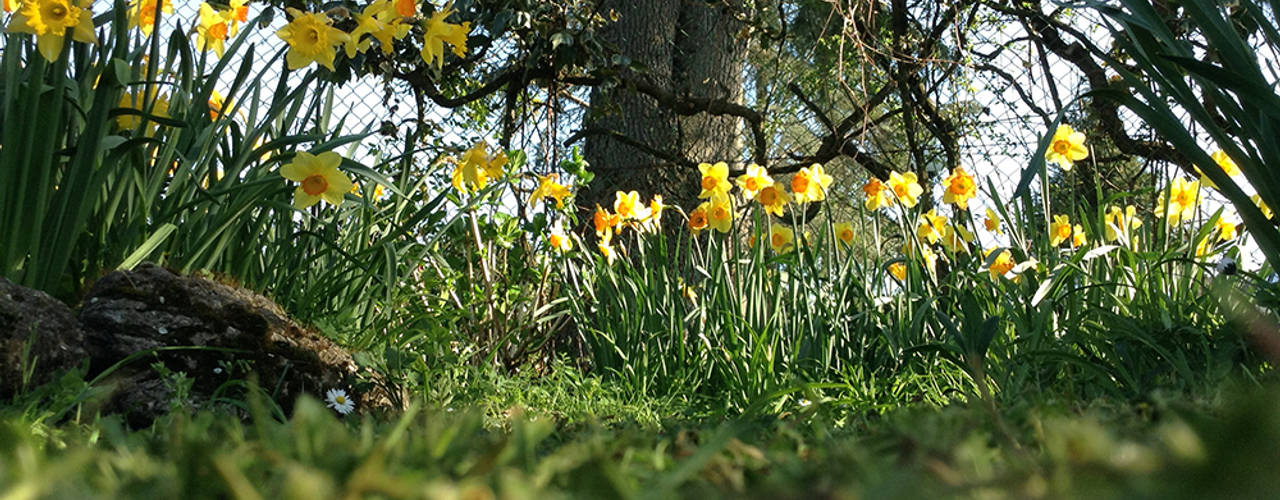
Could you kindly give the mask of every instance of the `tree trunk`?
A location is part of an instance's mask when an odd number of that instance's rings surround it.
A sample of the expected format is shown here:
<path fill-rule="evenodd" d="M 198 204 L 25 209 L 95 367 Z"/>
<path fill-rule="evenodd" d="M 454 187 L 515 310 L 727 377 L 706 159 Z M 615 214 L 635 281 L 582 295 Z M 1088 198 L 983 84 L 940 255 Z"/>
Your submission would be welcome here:
<path fill-rule="evenodd" d="M 582 206 L 593 211 L 595 204 L 611 207 L 615 191 L 638 191 L 645 200 L 654 194 L 662 194 L 668 205 L 679 205 L 687 211 L 696 206 L 699 174 L 696 168 L 674 162 L 666 153 L 697 163 L 736 162 L 741 156 L 742 121 L 732 117 L 713 117 L 706 115 L 678 116 L 651 97 L 634 92 L 625 86 L 595 89 L 591 93 L 592 114 L 587 120 L 586 128 L 611 131 L 662 153 L 657 155 L 603 133 L 588 136 L 584 154 L 596 179 L 578 196 Z M 645 71 L 625 73 L 623 79 L 640 79 L 684 97 L 709 97 L 741 102 L 746 43 L 734 38 L 741 26 L 727 11 L 729 4 L 710 5 L 696 0 L 605 0 L 602 12 L 616 11 L 619 20 L 606 28 L 603 36 Z"/>

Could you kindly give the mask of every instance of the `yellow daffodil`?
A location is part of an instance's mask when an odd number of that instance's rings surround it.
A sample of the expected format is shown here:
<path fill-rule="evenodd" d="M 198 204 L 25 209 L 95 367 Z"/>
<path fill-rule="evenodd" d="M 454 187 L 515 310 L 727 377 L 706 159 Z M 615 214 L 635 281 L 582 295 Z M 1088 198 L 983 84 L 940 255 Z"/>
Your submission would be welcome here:
<path fill-rule="evenodd" d="M 897 172 L 891 172 L 889 181 L 889 185 L 897 199 L 905 206 L 909 208 L 914 207 L 918 202 L 918 198 L 923 192 L 923 188 L 918 184 L 918 180 L 915 173 L 909 172 L 901 174 Z"/>
<path fill-rule="evenodd" d="M 972 176 L 968 173 L 960 166 L 956 166 L 952 170 L 950 175 L 944 180 L 943 185 L 945 188 L 943 199 L 944 203 L 954 204 L 959 209 L 967 210 L 969 200 L 975 197 L 977 192 L 976 185 Z"/>
<path fill-rule="evenodd" d="M 696 235 L 702 231 L 709 227 L 709 211 L 711 207 L 711 201 L 702 203 L 689 213 L 688 225 L 691 231 Z"/>
<path fill-rule="evenodd" d="M 1134 206 L 1129 205 L 1122 211 L 1120 207 L 1116 206 L 1111 206 L 1105 216 L 1105 230 L 1104 235 L 1107 241 L 1114 241 L 1123 238 L 1126 242 L 1130 240 L 1130 231 L 1141 226 L 1142 221 L 1136 217 L 1136 210 Z"/>
<path fill-rule="evenodd" d="M 376 11 L 375 18 L 378 22 L 377 28 L 368 33 L 378 41 L 381 50 L 384 54 L 391 55 L 394 49 L 394 41 L 405 38 L 412 29 L 412 24 L 405 21 L 408 16 L 399 16 L 396 9 L 388 7 L 385 0 L 379 0 L 383 7 Z"/>
<path fill-rule="evenodd" d="M 985 211 L 986 213 L 986 218 L 984 221 L 984 227 L 989 231 L 998 234 L 1003 234 L 1001 227 L 1001 221 L 997 213 L 988 207 Z"/>
<path fill-rule="evenodd" d="M 228 4 L 232 15 L 231 19 L 233 28 L 237 28 L 239 23 L 244 23 L 248 21 L 249 7 L 249 0 L 229 0 Z"/>
<path fill-rule="evenodd" d="M 867 210 L 872 211 L 891 206 L 891 196 L 893 196 L 893 192 L 889 187 L 882 183 L 880 179 L 873 177 L 861 188 L 867 197 L 864 202 L 864 206 Z"/>
<path fill-rule="evenodd" d="M 1198 181 L 1191 181 L 1179 177 L 1172 182 L 1168 188 L 1161 193 L 1155 213 L 1157 217 L 1165 217 L 1170 226 L 1175 226 L 1194 217 L 1195 211 L 1199 204 L 1200 199 Z"/>
<path fill-rule="evenodd" d="M 562 252 L 569 252 L 572 248 L 572 240 L 565 234 L 561 225 L 558 222 L 551 230 L 548 236 L 548 241 L 551 247 Z"/>
<path fill-rule="evenodd" d="M 899 281 L 903 283 L 906 279 L 906 275 L 907 271 L 906 266 L 902 261 L 890 263 L 888 269 L 889 273 Z"/>
<path fill-rule="evenodd" d="M 964 227 L 956 224 L 947 224 L 942 228 L 939 241 L 948 251 L 954 254 L 962 253 L 966 253 L 968 249 L 968 244 L 973 241 L 974 235 Z"/>
<path fill-rule="evenodd" d="M 420 55 L 427 64 L 434 64 L 438 69 L 442 66 L 444 55 L 444 43 L 446 42 L 452 45 L 454 54 L 459 58 L 466 57 L 466 43 L 470 28 L 470 22 L 465 22 L 460 25 L 448 23 L 444 20 L 455 12 L 450 3 L 436 11 L 428 20 L 425 27 L 423 45 Z M 401 3 L 397 3 L 397 10 L 401 10 Z"/>
<path fill-rule="evenodd" d="M 389 5 L 385 0 L 373 1 L 359 13 L 353 15 L 356 25 L 348 35 L 349 37 L 344 43 L 344 50 L 348 58 L 354 58 L 358 52 L 364 52 L 372 43 L 366 39 L 361 40 L 366 35 L 370 35 L 376 32 L 384 32 L 386 28 L 379 14 L 388 9 Z"/>
<path fill-rule="evenodd" d="M 722 161 L 715 164 L 702 163 L 698 165 L 701 176 L 700 181 L 701 191 L 698 197 L 700 199 L 708 199 L 715 195 L 726 195 L 730 192 L 732 185 L 728 180 L 728 165 Z"/>
<path fill-rule="evenodd" d="M 633 221 L 642 218 L 645 214 L 641 213 L 641 209 L 645 207 L 641 204 L 638 192 L 634 191 L 627 192 L 617 191 L 615 194 L 614 213 L 618 215 L 623 221 Z"/>
<path fill-rule="evenodd" d="M 1215 240 L 1208 235 L 1205 235 L 1205 237 L 1201 238 L 1198 243 L 1195 250 L 1195 256 L 1198 258 L 1204 257 L 1210 254 Z"/>
<path fill-rule="evenodd" d="M 1077 248 L 1087 243 L 1087 236 L 1080 224 L 1073 225 L 1071 242 L 1072 248 Z"/>
<path fill-rule="evenodd" d="M 533 192 L 528 203 L 532 206 L 540 201 L 549 197 L 555 200 L 557 209 L 563 209 L 564 206 L 563 201 L 570 193 L 569 189 L 565 186 L 558 183 L 558 174 L 553 173 L 543 176 L 539 176 L 539 185 Z"/>
<path fill-rule="evenodd" d="M 796 203 L 803 203 L 821 201 L 825 199 L 827 189 L 833 181 L 832 177 L 826 174 L 821 165 L 815 163 L 811 167 L 805 168 L 794 174 L 791 180 L 791 189 Z"/>
<path fill-rule="evenodd" d="M 137 110 L 157 117 L 168 118 L 169 99 L 164 95 L 156 96 L 150 104 L 150 111 L 144 108 L 147 103 L 143 96 L 144 91 L 140 89 L 136 92 L 124 93 L 118 107 Z M 131 114 L 121 114 L 116 117 L 117 125 L 123 130 L 132 130 L 136 128 L 142 123 L 143 117 Z M 159 125 L 153 124 L 144 133 L 148 135 Z M 156 92 L 153 87 L 151 94 L 154 96 Z"/>
<path fill-rule="evenodd" d="M 286 10 L 293 19 L 287 24 L 275 33 L 291 47 L 286 55 L 287 67 L 293 71 L 315 62 L 333 71 L 333 64 L 336 57 L 336 47 L 347 42 L 350 37 L 344 32 L 331 26 L 331 20 L 323 14 L 305 13 L 289 6 Z"/>
<path fill-rule="evenodd" d="M 131 4 L 129 12 L 129 28 L 138 27 L 145 36 L 150 36 L 156 26 L 158 21 L 157 14 L 157 6 L 163 14 L 173 14 L 173 9 L 171 0 L 163 0 L 158 6 L 156 0 L 141 0 Z"/>
<path fill-rule="evenodd" d="M 1250 198 L 1255 204 L 1262 213 L 1266 219 L 1272 219 L 1274 214 L 1267 204 L 1262 200 L 1259 194 L 1252 195 Z"/>
<path fill-rule="evenodd" d="M 602 238 L 612 234 L 614 228 L 618 226 L 621 222 L 621 216 L 613 214 L 597 205 L 593 217 L 593 225 L 598 236 Z"/>
<path fill-rule="evenodd" d="M 294 192 L 294 206 L 299 209 L 305 209 L 322 200 L 334 206 L 340 205 L 344 195 L 351 189 L 353 182 L 338 169 L 343 157 L 333 152 L 325 152 L 318 155 L 313 155 L 307 152 L 298 152 L 294 160 L 280 168 L 281 175 L 287 179 L 301 183 Z"/>
<path fill-rule="evenodd" d="M 991 279 L 995 280 L 1011 271 L 1016 266 L 1011 253 L 1008 249 L 1004 249 L 993 259 L 991 259 L 991 253 L 997 249 L 994 247 L 987 250 L 984 255 L 990 262 L 988 269 Z"/>
<path fill-rule="evenodd" d="M 725 233 L 730 231 L 734 213 L 734 209 L 731 198 L 726 195 L 717 195 L 712 197 L 710 206 L 707 213 L 710 227 L 720 232 Z"/>
<path fill-rule="evenodd" d="M 1072 227 L 1068 215 L 1054 215 L 1054 221 L 1051 225 L 1050 230 L 1051 246 L 1058 246 L 1064 241 L 1069 240 L 1072 236 Z"/>
<path fill-rule="evenodd" d="M 482 164 L 479 164 L 467 161 L 459 161 L 450 159 L 456 166 L 451 175 L 451 183 L 455 189 L 464 194 L 482 189 L 488 184 L 488 176 Z"/>
<path fill-rule="evenodd" d="M 776 225 L 770 226 L 770 244 L 774 252 L 779 254 L 789 252 L 794 248 L 795 236 L 794 231 L 786 226 Z"/>
<path fill-rule="evenodd" d="M 616 250 L 611 246 L 612 233 L 605 233 L 600 239 L 597 244 L 597 247 L 601 254 L 605 259 L 607 264 L 613 264 L 616 259 Z"/>
<path fill-rule="evenodd" d="M 68 29 L 72 29 L 72 39 L 86 43 L 96 43 L 97 39 L 94 30 L 92 19 L 91 0 L 80 0 L 79 5 L 70 0 L 23 0 L 19 8 L 10 21 L 6 29 L 9 33 L 28 33 L 37 36 L 37 48 L 42 57 L 51 62 L 57 60 L 63 50 L 65 33 Z"/>
<path fill-rule="evenodd" d="M 197 50 L 206 51 L 213 49 L 218 56 L 222 57 L 225 51 L 225 43 L 229 36 L 235 36 L 231 26 L 231 21 L 234 16 L 233 11 L 216 11 L 210 4 L 201 2 L 199 11 L 200 21 L 196 28 L 197 32 L 196 46 Z"/>
<path fill-rule="evenodd" d="M 748 165 L 746 174 L 737 178 L 736 183 L 742 192 L 744 199 L 751 199 L 755 197 L 761 189 L 775 184 L 774 180 L 770 177 L 765 168 L 755 164 Z"/>
<path fill-rule="evenodd" d="M 942 236 L 943 230 L 947 225 L 947 221 L 946 217 L 937 215 L 935 210 L 932 209 L 920 216 L 917 228 L 917 237 L 924 241 L 931 243 L 937 243 Z"/>
<path fill-rule="evenodd" d="M 210 120 L 216 120 L 221 115 L 226 104 L 225 101 L 225 97 L 215 89 L 216 90 L 212 90 L 208 102 Z"/>
<path fill-rule="evenodd" d="M 763 206 L 766 212 L 780 217 L 783 216 L 783 209 L 791 200 L 790 195 L 776 184 L 762 188 L 754 199 Z"/>
<path fill-rule="evenodd" d="M 661 195 L 655 194 L 650 201 L 646 216 L 640 220 L 640 229 L 643 231 L 655 232 L 660 229 L 663 212 L 666 206 Z"/>
<path fill-rule="evenodd" d="M 846 248 L 852 247 L 853 242 L 855 235 L 852 224 L 849 222 L 842 222 L 834 224 L 835 235 L 840 245 Z"/>
<path fill-rule="evenodd" d="M 1211 158 L 1215 161 L 1216 165 L 1226 173 L 1228 177 L 1236 177 L 1242 174 L 1237 164 L 1222 150 L 1218 150 L 1211 154 Z M 1210 188 L 1215 188 L 1219 187 L 1206 175 L 1201 172 L 1200 180 L 1203 185 Z M 1198 165 L 1195 170 L 1200 171 Z"/>
<path fill-rule="evenodd" d="M 488 153 L 488 144 L 484 141 L 480 141 L 462 155 L 462 162 L 483 170 L 484 174 L 489 178 L 496 179 L 502 178 L 505 174 L 503 168 L 508 163 L 509 159 L 504 151 L 499 150 L 492 154 Z"/>
<path fill-rule="evenodd" d="M 1225 241 L 1233 239 L 1237 236 L 1238 222 L 1237 215 L 1233 212 L 1223 212 L 1219 217 L 1215 224 L 1215 229 L 1218 233 L 1220 241 Z"/>
<path fill-rule="evenodd" d="M 1084 145 L 1086 138 L 1084 134 L 1076 131 L 1069 125 L 1061 124 L 1057 128 L 1045 154 L 1046 161 L 1056 163 L 1065 170 L 1071 170 L 1074 162 L 1088 157 L 1088 150 Z"/>

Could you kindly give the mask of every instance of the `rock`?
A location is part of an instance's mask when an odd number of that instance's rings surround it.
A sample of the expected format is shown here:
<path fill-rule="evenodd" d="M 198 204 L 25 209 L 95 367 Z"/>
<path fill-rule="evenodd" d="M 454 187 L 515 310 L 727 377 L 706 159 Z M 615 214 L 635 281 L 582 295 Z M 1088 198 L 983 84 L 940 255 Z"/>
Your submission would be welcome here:
<path fill-rule="evenodd" d="M 142 264 L 133 271 L 116 271 L 97 281 L 83 301 L 79 317 L 87 338 L 92 373 L 99 373 L 140 352 L 157 350 L 128 363 L 112 375 L 118 389 L 105 411 L 124 413 L 131 425 L 144 426 L 168 410 L 176 395 L 189 407 L 206 407 L 217 395 L 236 397 L 235 393 L 225 393 L 228 381 L 246 379 L 250 372 L 256 374 L 261 385 L 287 413 L 298 396 L 305 393 L 321 399 L 329 388 L 345 388 L 349 394 L 356 381 L 357 366 L 349 353 L 332 342 L 292 321 L 277 304 L 255 293 L 201 278 L 182 276 L 153 264 Z M 385 396 L 368 394 L 356 398 L 364 408 L 384 402 Z M 164 364 L 158 369 L 152 366 L 156 361 Z M 189 387 L 176 382 L 184 378 Z M 172 376 L 180 371 L 185 377 Z"/>
<path fill-rule="evenodd" d="M 22 388 L 24 367 L 33 374 L 27 385 L 33 387 L 50 381 L 59 373 L 77 366 L 85 357 L 85 336 L 71 308 L 43 292 L 17 285 L 0 277 L 0 400 L 7 400 Z M 24 351 L 28 364 L 24 363 Z"/>

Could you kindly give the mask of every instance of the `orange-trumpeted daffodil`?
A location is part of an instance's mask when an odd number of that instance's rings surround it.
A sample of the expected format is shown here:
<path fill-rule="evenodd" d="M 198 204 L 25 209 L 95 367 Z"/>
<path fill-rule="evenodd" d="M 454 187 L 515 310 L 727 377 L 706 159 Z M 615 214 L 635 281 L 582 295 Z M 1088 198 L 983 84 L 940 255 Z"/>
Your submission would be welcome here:
<path fill-rule="evenodd" d="M 907 270 L 906 265 L 900 261 L 898 262 L 894 262 L 888 265 L 888 270 L 890 274 L 900 282 L 904 282 L 906 279 Z"/>
<path fill-rule="evenodd" d="M 417 0 L 394 0 L 394 12 L 401 17 L 413 17 L 417 15 Z"/>
<path fill-rule="evenodd" d="M 157 8 L 164 14 L 173 14 L 173 9 L 171 0 L 163 0 L 158 6 L 156 0 L 140 0 L 131 4 L 129 8 L 129 28 L 138 27 L 145 36 L 150 36 L 157 24 L 159 19 L 157 15 Z"/>
<path fill-rule="evenodd" d="M 544 199 L 551 198 L 555 200 L 557 209 L 563 209 L 564 205 L 562 200 L 570 195 L 569 188 L 558 183 L 558 174 L 552 173 L 544 176 L 539 176 L 539 185 L 533 192 L 528 203 L 532 206 Z"/>
<path fill-rule="evenodd" d="M 1001 221 L 997 213 L 988 207 L 985 211 L 986 213 L 986 218 L 984 221 L 984 227 L 989 231 L 999 234 L 1003 234 L 1001 227 Z"/>
<path fill-rule="evenodd" d="M 712 228 L 720 232 L 726 233 L 730 231 L 734 214 L 734 209 L 732 199 L 726 195 L 717 195 L 712 197 L 710 206 L 707 211 L 709 224 Z"/>
<path fill-rule="evenodd" d="M 744 199 L 751 199 L 755 197 L 761 189 L 775 184 L 774 180 L 770 177 L 765 168 L 755 164 L 748 165 L 746 174 L 737 178 L 736 183 L 741 190 Z"/>
<path fill-rule="evenodd" d="M 840 222 L 833 225 L 836 238 L 841 246 L 847 248 L 852 247 L 853 242 L 855 235 L 852 224 L 849 222 Z"/>
<path fill-rule="evenodd" d="M 801 169 L 792 176 L 791 183 L 791 189 L 796 203 L 803 203 L 821 201 L 825 199 L 827 189 L 833 181 L 832 177 L 824 172 L 822 165 L 815 163 L 809 167 Z"/>
<path fill-rule="evenodd" d="M 988 269 L 990 276 L 993 280 L 1005 275 L 1015 267 L 1015 263 L 1013 259 L 1012 254 L 1009 249 L 1004 249 L 993 259 L 991 259 L 991 253 L 997 249 L 992 247 L 985 252 L 985 256 L 990 262 Z"/>
<path fill-rule="evenodd" d="M 305 13 L 289 6 L 286 10 L 293 19 L 287 24 L 275 33 L 291 47 L 286 55 L 287 67 L 292 70 L 298 69 L 315 62 L 333 71 L 333 64 L 336 57 L 336 47 L 347 42 L 350 37 L 344 32 L 331 26 L 331 21 L 325 14 Z"/>
<path fill-rule="evenodd" d="M 947 217 L 937 215 L 935 210 L 932 209 L 921 215 L 917 227 L 917 237 L 924 241 L 931 243 L 937 243 L 942 236 L 943 231 L 947 224 Z"/>
<path fill-rule="evenodd" d="M 625 221 L 633 221 L 641 218 L 646 215 L 644 206 L 640 201 L 639 193 L 635 191 L 626 192 L 618 191 L 615 193 L 614 212 Z"/>
<path fill-rule="evenodd" d="M 593 225 L 598 236 L 603 238 L 607 235 L 611 235 L 614 228 L 618 226 L 621 222 L 621 216 L 613 214 L 597 205 L 593 216 Z"/>
<path fill-rule="evenodd" d="M 231 21 L 232 19 L 233 28 L 238 27 L 238 23 L 244 23 L 248 21 L 249 7 L 248 5 L 251 0 L 229 0 L 228 4 L 232 15 Z"/>
<path fill-rule="evenodd" d="M 1071 244 L 1073 248 L 1077 248 L 1087 243 L 1087 236 L 1084 231 L 1082 226 L 1079 224 L 1074 224 L 1072 231 Z"/>
<path fill-rule="evenodd" d="M 1076 131 L 1069 125 L 1061 124 L 1057 128 L 1045 154 L 1046 161 L 1056 163 L 1065 170 L 1071 170 L 1074 162 L 1088 157 L 1088 150 L 1084 145 L 1086 138 L 1084 134 Z"/>
<path fill-rule="evenodd" d="M 1054 215 L 1050 230 L 1051 246 L 1058 246 L 1064 241 L 1069 240 L 1072 236 L 1072 227 L 1068 215 Z"/>
<path fill-rule="evenodd" d="M 873 211 L 891 206 L 892 202 L 893 191 L 877 178 L 873 177 L 861 188 L 867 197 L 864 202 L 864 206 L 868 211 Z"/>
<path fill-rule="evenodd" d="M 774 184 L 763 188 L 756 195 L 755 200 L 763 206 L 766 212 L 780 217 L 783 216 L 783 209 L 791 200 L 790 195 L 778 185 Z"/>
<path fill-rule="evenodd" d="M 427 21 L 424 32 L 423 46 L 421 50 L 421 56 L 428 65 L 434 64 L 436 68 L 441 68 L 444 57 L 444 42 L 449 43 L 453 48 L 454 54 L 458 57 L 465 57 L 467 52 L 466 43 L 470 28 L 470 22 L 464 22 L 460 25 L 448 23 L 444 20 L 455 12 L 450 3 L 437 10 Z M 401 5 L 397 3 L 398 11 Z"/>
<path fill-rule="evenodd" d="M 709 213 L 711 202 L 707 201 L 702 203 L 689 213 L 688 225 L 691 231 L 696 235 L 702 231 L 709 227 Z"/>
<path fill-rule="evenodd" d="M 912 172 L 903 173 L 891 172 L 890 174 L 889 185 L 897 199 L 905 206 L 909 208 L 914 207 L 918 202 L 918 198 L 923 192 L 923 188 L 918 184 L 918 180 L 916 174 Z"/>
<path fill-rule="evenodd" d="M 548 241 L 552 248 L 559 250 L 561 252 L 569 252 L 572 248 L 572 241 L 569 236 L 565 234 L 561 225 L 558 222 L 551 230 L 548 236 Z"/>
<path fill-rule="evenodd" d="M 337 169 L 343 158 L 335 152 L 325 152 L 318 155 L 313 155 L 307 152 L 298 152 L 293 161 L 281 167 L 280 172 L 284 178 L 301 183 L 294 192 L 294 206 L 299 209 L 305 209 L 322 200 L 334 206 L 340 205 L 345 193 L 349 192 L 353 184 L 347 176 Z"/>
<path fill-rule="evenodd" d="M 733 185 L 728 181 L 728 166 L 723 161 L 715 164 L 702 163 L 697 166 L 701 174 L 700 181 L 701 190 L 698 199 L 704 199 L 710 198 L 716 195 L 728 195 Z"/>
<path fill-rule="evenodd" d="M 81 0 L 78 5 L 71 0 L 23 0 L 19 8 L 6 27 L 6 31 L 13 33 L 28 33 L 37 36 L 37 50 L 45 59 L 52 62 L 58 59 L 64 47 L 64 38 L 68 29 L 72 30 L 71 39 L 86 43 L 96 43 L 97 39 L 94 30 L 92 19 L 91 0 Z"/>
<path fill-rule="evenodd" d="M 968 206 L 968 201 L 976 196 L 977 190 L 973 177 L 960 166 L 956 166 L 952 170 L 950 175 L 944 180 L 943 185 L 945 188 L 943 199 L 944 203 L 954 204 L 958 209 L 967 210 Z"/>
<path fill-rule="evenodd" d="M 770 226 L 770 245 L 774 252 L 779 254 L 789 252 L 795 247 L 795 235 L 793 230 L 785 226 L 777 225 Z"/>
<path fill-rule="evenodd" d="M 199 10 L 200 21 L 196 28 L 197 32 L 196 46 L 197 50 L 206 51 L 212 49 L 221 58 L 225 51 L 225 42 L 230 36 L 234 36 L 235 32 L 231 24 L 234 14 L 231 10 L 217 11 L 209 3 L 201 3 Z"/>
<path fill-rule="evenodd" d="M 1165 217 L 1170 226 L 1175 226 L 1194 217 L 1195 211 L 1199 204 L 1200 198 L 1198 181 L 1191 181 L 1178 177 L 1160 195 L 1155 212 L 1156 217 Z"/>

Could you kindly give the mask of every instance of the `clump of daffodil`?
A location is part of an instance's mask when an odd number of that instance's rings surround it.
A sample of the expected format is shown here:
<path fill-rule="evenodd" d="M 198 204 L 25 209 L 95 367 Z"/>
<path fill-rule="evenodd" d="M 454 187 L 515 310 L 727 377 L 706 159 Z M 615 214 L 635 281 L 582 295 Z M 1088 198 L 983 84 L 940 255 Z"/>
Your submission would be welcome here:
<path fill-rule="evenodd" d="M 344 194 L 350 191 L 353 182 L 338 169 L 343 157 L 334 152 L 326 152 L 316 155 L 306 152 L 298 152 L 294 160 L 280 169 L 281 175 L 287 179 L 300 183 L 294 194 L 294 208 L 305 209 L 322 200 L 334 206 L 341 205 Z"/>
<path fill-rule="evenodd" d="M 994 247 L 987 250 L 984 255 L 990 263 L 988 269 L 991 279 L 994 280 L 1009 273 L 1015 266 L 1012 254 L 1007 248 L 1003 250 L 992 259 L 991 254 L 999 247 Z"/>
<path fill-rule="evenodd" d="M 1045 154 L 1046 161 L 1057 164 L 1062 168 L 1069 171 L 1073 166 L 1074 162 L 1088 158 L 1088 150 L 1084 145 L 1086 138 L 1084 134 L 1076 131 L 1069 125 L 1061 124 L 1057 128 Z"/>
<path fill-rule="evenodd" d="M 529 205 L 535 206 L 538 202 L 547 198 L 551 198 L 555 200 L 557 209 L 563 209 L 564 205 L 562 200 L 570 195 L 570 191 L 568 187 L 558 183 L 558 174 L 553 173 L 539 177 L 539 184 L 530 196 Z"/>
<path fill-rule="evenodd" d="M 782 217 L 785 206 L 791 201 L 790 195 L 777 184 L 773 184 L 763 188 L 755 195 L 755 200 L 760 203 L 766 212 Z"/>
<path fill-rule="evenodd" d="M 958 209 L 967 210 L 968 206 L 968 201 L 976 196 L 977 190 L 973 177 L 960 166 L 956 166 L 952 170 L 950 174 L 943 182 L 945 189 L 943 197 L 944 203 L 954 204 Z"/>
<path fill-rule="evenodd" d="M 855 235 L 852 223 L 848 222 L 842 222 L 834 224 L 835 236 L 840 245 L 846 248 L 852 247 L 853 242 Z"/>
<path fill-rule="evenodd" d="M 1003 234 L 1003 230 L 1001 228 L 1001 221 L 997 213 L 991 209 L 985 209 L 986 217 L 984 221 L 984 227 L 989 231 L 998 234 Z"/>
<path fill-rule="evenodd" d="M 923 188 L 918 184 L 918 180 L 916 174 L 912 172 L 903 173 L 891 172 L 890 174 L 889 185 L 895 197 L 905 206 L 909 208 L 914 207 L 918 202 L 918 198 L 923 192 Z"/>
<path fill-rule="evenodd" d="M 866 198 L 864 202 L 864 207 L 869 211 L 873 211 L 891 206 L 892 202 L 893 191 L 876 177 L 872 177 L 862 188 Z"/>
<path fill-rule="evenodd" d="M 1064 241 L 1069 240 L 1072 236 L 1072 227 L 1068 215 L 1054 215 L 1050 230 L 1050 240 L 1051 246 L 1058 246 Z"/>
<path fill-rule="evenodd" d="M 905 263 L 900 261 L 889 263 L 888 268 L 889 273 L 900 282 L 904 282 L 906 279 L 906 275 L 907 271 Z"/>
<path fill-rule="evenodd" d="M 825 200 L 826 191 L 832 182 L 832 177 L 824 172 L 822 165 L 815 163 L 809 167 L 801 169 L 792 176 L 791 183 L 791 190 L 796 203 L 805 203 Z"/>
<path fill-rule="evenodd" d="M 1107 241 L 1115 241 L 1123 239 L 1127 244 L 1131 239 L 1131 231 L 1141 226 L 1142 222 L 1136 215 L 1136 207 L 1129 205 L 1123 210 L 1117 206 L 1110 206 L 1105 216 L 1105 227 L 1104 236 Z"/>
<path fill-rule="evenodd" d="M 19 8 L 10 21 L 5 30 L 11 33 L 27 33 L 37 36 L 37 49 L 41 56 L 51 62 L 57 60 L 63 49 L 65 35 L 68 29 L 72 30 L 71 39 L 86 43 L 96 43 L 97 39 L 94 31 L 92 19 L 91 0 L 80 0 L 79 5 L 70 0 L 23 0 Z"/>
<path fill-rule="evenodd" d="M 940 239 L 947 224 L 947 217 L 936 215 L 936 210 L 931 209 L 925 213 L 920 215 L 917 227 L 917 237 L 929 243 L 937 243 Z"/>
<path fill-rule="evenodd" d="M 129 11 L 129 28 L 138 27 L 144 36 L 150 36 L 158 22 L 157 9 L 164 14 L 173 14 L 173 9 L 171 0 L 164 0 L 157 5 L 157 0 L 141 0 L 130 4 Z"/>
<path fill-rule="evenodd" d="M 746 174 L 737 178 L 736 183 L 741 190 L 744 199 L 751 199 L 757 196 L 760 190 L 764 188 L 775 184 L 774 180 L 770 177 L 765 168 L 755 164 L 750 164 L 747 168 Z"/>
<path fill-rule="evenodd" d="M 770 228 L 770 244 L 774 252 L 780 254 L 790 252 L 795 247 L 795 235 L 793 230 L 785 226 L 779 225 L 772 225 Z"/>
<path fill-rule="evenodd" d="M 730 231 L 734 214 L 734 209 L 732 199 L 726 195 L 716 195 L 711 198 L 710 205 L 707 212 L 709 224 L 712 228 L 722 233 L 727 233 Z"/>
<path fill-rule="evenodd" d="M 728 165 L 722 161 L 714 164 L 702 163 L 697 166 L 701 174 L 700 181 L 701 190 L 698 199 L 707 199 L 717 195 L 728 195 L 733 186 L 728 179 Z"/>
<path fill-rule="evenodd" d="M 206 51 L 212 49 L 221 58 L 225 51 L 225 43 L 229 36 L 234 36 L 236 31 L 232 28 L 233 10 L 217 11 L 210 4 L 201 2 L 199 13 L 200 21 L 196 28 L 197 32 L 196 46 L 197 50 Z"/>
<path fill-rule="evenodd" d="M 561 252 L 569 252 L 572 248 L 572 241 L 568 235 L 566 235 L 560 223 L 557 223 L 550 231 L 548 237 L 548 241 L 551 247 Z"/>
<path fill-rule="evenodd" d="M 465 57 L 467 52 L 466 43 L 470 28 L 470 22 L 464 22 L 460 25 L 448 23 L 444 20 L 455 12 L 450 3 L 446 5 L 438 10 L 427 20 L 424 32 L 423 46 L 421 50 L 421 56 L 426 64 L 434 64 L 437 69 L 441 67 L 444 59 L 444 43 L 449 43 L 453 48 L 454 54 L 460 58 Z M 400 9 L 401 5 L 398 3 L 396 8 Z"/>
<path fill-rule="evenodd" d="M 1219 240 L 1226 241 L 1233 239 L 1237 236 L 1239 220 L 1234 212 L 1223 212 L 1216 221 L 1215 226 L 1215 230 L 1218 234 Z"/>
<path fill-rule="evenodd" d="M 702 203 L 689 213 L 688 226 L 692 232 L 696 235 L 709 227 L 709 213 L 711 202 L 707 201 Z"/>
<path fill-rule="evenodd" d="M 1242 174 L 1237 164 L 1222 150 L 1218 150 L 1211 154 L 1211 156 L 1217 166 L 1229 177 L 1233 178 Z M 1218 186 L 1206 175 L 1205 175 L 1197 165 L 1196 170 L 1201 172 L 1200 181 L 1204 186 L 1216 189 Z"/>
<path fill-rule="evenodd" d="M 294 70 L 304 67 L 314 62 L 334 71 L 333 63 L 336 57 L 336 47 L 349 41 L 349 35 L 331 25 L 331 20 L 324 14 L 302 12 L 295 8 L 289 7 L 285 9 L 293 19 L 288 24 L 276 32 L 277 36 L 291 46 L 285 58 L 289 69 Z"/>
<path fill-rule="evenodd" d="M 1199 183 L 1178 177 L 1161 194 L 1155 212 L 1156 217 L 1165 217 L 1170 226 L 1175 226 L 1194 217 L 1195 211 L 1199 204 Z"/>

